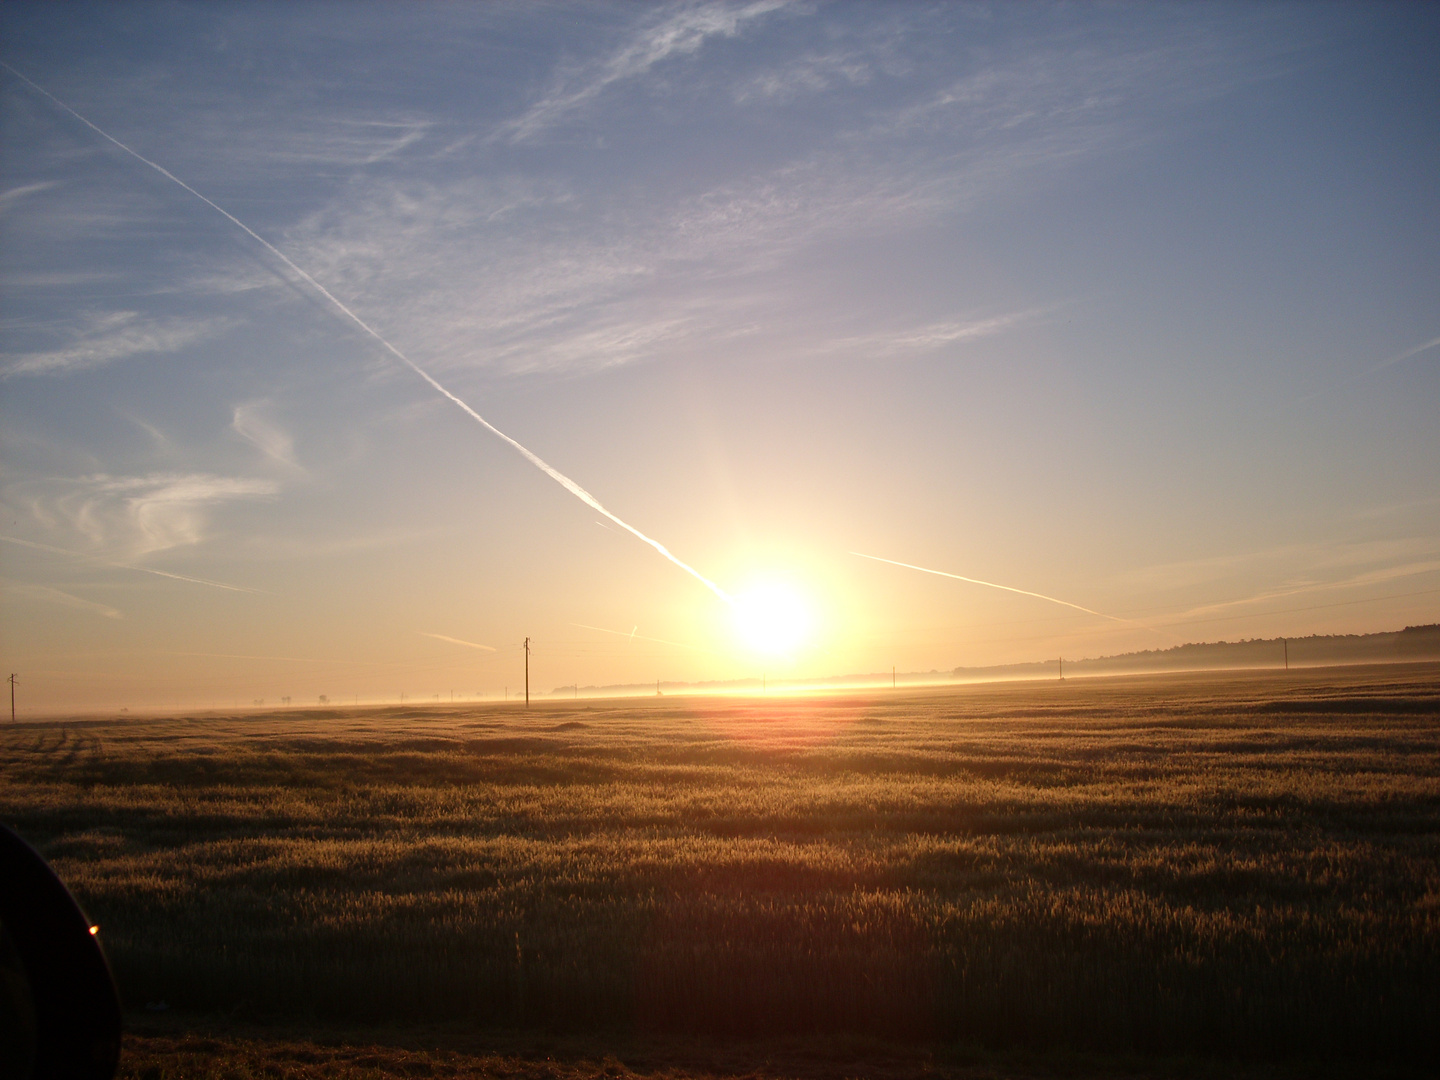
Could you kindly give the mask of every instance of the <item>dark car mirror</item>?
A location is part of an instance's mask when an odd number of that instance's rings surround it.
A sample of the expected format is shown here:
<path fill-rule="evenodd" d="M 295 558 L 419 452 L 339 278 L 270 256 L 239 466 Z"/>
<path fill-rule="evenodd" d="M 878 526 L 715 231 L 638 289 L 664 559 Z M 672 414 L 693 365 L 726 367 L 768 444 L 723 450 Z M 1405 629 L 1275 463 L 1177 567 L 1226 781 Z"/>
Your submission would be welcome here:
<path fill-rule="evenodd" d="M 121 1012 L 113 976 L 98 939 L 98 930 L 45 860 L 11 829 L 0 825 L 0 1014 L 0 1038 L 8 1044 L 0 1053 L 0 1063 L 6 1075 L 31 1076 L 36 1080 L 109 1080 L 115 1073 L 120 1052 Z"/>

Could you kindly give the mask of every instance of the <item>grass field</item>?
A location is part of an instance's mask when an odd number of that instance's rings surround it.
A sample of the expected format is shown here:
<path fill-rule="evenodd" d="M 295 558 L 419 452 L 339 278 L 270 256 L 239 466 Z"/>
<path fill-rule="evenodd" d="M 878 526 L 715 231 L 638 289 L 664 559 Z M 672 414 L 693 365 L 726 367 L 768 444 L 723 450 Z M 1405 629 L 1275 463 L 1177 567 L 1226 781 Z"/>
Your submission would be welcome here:
<path fill-rule="evenodd" d="M 443 1025 L 582 1038 L 863 1039 L 1000 1052 L 1196 1055 L 1232 1059 L 1436 1060 L 1440 994 L 1440 665 L 1084 680 L 785 699 L 658 699 L 512 705 L 322 710 L 20 723 L 0 733 L 0 818 L 41 848 L 98 922 L 129 1009 L 164 1003 L 167 1028 L 128 1060 L 179 1061 L 187 1016 L 252 1025 Z"/>

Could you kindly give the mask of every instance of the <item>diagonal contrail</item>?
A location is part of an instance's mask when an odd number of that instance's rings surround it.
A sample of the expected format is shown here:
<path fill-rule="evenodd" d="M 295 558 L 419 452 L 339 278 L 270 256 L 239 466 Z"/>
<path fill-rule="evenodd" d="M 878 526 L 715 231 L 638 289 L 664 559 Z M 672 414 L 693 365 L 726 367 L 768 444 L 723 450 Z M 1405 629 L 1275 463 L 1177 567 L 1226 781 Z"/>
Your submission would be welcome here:
<path fill-rule="evenodd" d="M 1440 337 L 1435 337 L 1406 349 L 1379 362 L 1330 386 L 1314 390 L 1295 399 L 1298 402 L 1310 401 L 1325 394 L 1346 388 L 1423 353 L 1440 346 Z"/>
<path fill-rule="evenodd" d="M 1061 599 L 1030 591 L 906 563 L 853 551 L 852 555 L 929 574 L 953 579 L 1040 599 L 1109 620 L 1135 626 L 1143 625 L 1130 620 L 1096 611 Z"/>
<path fill-rule="evenodd" d="M 465 646 L 476 649 L 493 652 L 499 651 L 496 648 L 488 645 L 476 643 L 441 634 L 428 632 L 419 632 L 421 635 L 449 643 Z"/>
<path fill-rule="evenodd" d="M 5 62 L 0 60 L 0 65 L 107 141 L 176 184 L 217 212 L 257 242 L 327 300 L 339 311 L 398 360 L 491 433 L 510 445 L 528 461 L 584 503 L 654 549 L 665 558 L 691 575 L 728 604 L 734 600 L 719 586 L 669 551 L 663 544 L 645 534 L 610 511 L 578 483 L 556 469 L 516 440 L 498 429 L 381 335 L 325 287 L 277 248 L 232 214 L 158 164 L 150 160 L 104 131 L 67 104 Z"/>
<path fill-rule="evenodd" d="M 0 535 L 0 541 L 66 556 L 76 559 L 111 567 L 145 573 L 190 583 L 204 585 L 230 591 L 250 593 L 258 593 L 262 590 L 227 584 L 216 581 L 186 576 L 151 568 L 119 562 L 88 554 L 51 546 L 4 535 Z"/>
<path fill-rule="evenodd" d="M 1389 358 L 1374 365 L 1361 374 L 1358 378 L 1374 374 L 1407 360 L 1421 353 L 1440 346 L 1440 337 L 1436 337 L 1427 341 L 1409 348 Z"/>
<path fill-rule="evenodd" d="M 624 632 L 572 622 L 570 625 L 578 627 L 623 637 L 632 642 L 637 639 L 645 641 L 649 641 L 708 653 L 711 651 L 701 647 L 637 634 L 638 625 L 628 634 Z"/>

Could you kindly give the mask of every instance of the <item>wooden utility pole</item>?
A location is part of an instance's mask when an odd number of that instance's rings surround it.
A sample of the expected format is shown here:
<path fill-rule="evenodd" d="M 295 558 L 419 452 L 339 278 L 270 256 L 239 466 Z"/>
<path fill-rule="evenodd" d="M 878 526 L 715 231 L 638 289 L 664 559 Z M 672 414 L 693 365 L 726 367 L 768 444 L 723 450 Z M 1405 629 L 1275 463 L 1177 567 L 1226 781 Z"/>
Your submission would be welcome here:
<path fill-rule="evenodd" d="M 1059 657 L 1059 678 L 1062 682 L 1064 678 L 1063 673 L 1063 657 Z"/>
<path fill-rule="evenodd" d="M 892 690 L 896 688 L 896 670 L 894 666 L 892 666 Z"/>
<path fill-rule="evenodd" d="M 527 636 L 524 641 L 525 657 L 525 706 L 528 710 L 529 700 L 529 688 L 528 665 L 530 650 L 530 640 Z"/>
<path fill-rule="evenodd" d="M 1284 668 L 1288 671 L 1288 639 L 1282 639 L 1282 645 L 1284 649 Z"/>
<path fill-rule="evenodd" d="M 12 724 L 15 720 L 15 686 L 17 678 L 17 674 L 13 673 L 8 676 L 10 687 L 11 706 L 12 720 Z"/>

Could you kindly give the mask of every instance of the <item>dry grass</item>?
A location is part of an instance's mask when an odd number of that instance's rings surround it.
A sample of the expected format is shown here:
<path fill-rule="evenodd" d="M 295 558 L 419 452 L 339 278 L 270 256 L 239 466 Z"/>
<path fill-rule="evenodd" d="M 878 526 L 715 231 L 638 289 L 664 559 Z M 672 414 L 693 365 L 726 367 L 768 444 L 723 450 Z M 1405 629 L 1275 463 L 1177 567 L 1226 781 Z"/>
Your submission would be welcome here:
<path fill-rule="evenodd" d="M 1421 1058 L 1434 1053 L 1440 987 L 1440 667 L 1101 680 L 782 700 L 675 699 L 511 706 L 321 711 L 19 724 L 0 736 L 0 816 L 43 849 L 98 921 L 130 1007 L 163 1000 L 182 1012 L 342 1023 L 453 1021 L 557 1032 L 699 1033 L 730 1038 L 851 1035 L 1074 1051 Z"/>
<path fill-rule="evenodd" d="M 439 1027 L 367 1030 L 298 1031 L 209 1022 L 202 1031 L 184 1030 L 180 1024 L 151 1022 L 147 1031 L 128 1035 L 118 1080 L 380 1080 L 393 1077 L 490 1078 L 513 1080 L 841 1080 L 858 1077 L 874 1080 L 1218 1080 L 1350 1080 L 1354 1063 L 1302 1063 L 1220 1061 L 1192 1058 L 1140 1058 L 1058 1053 L 1001 1053 L 850 1038 L 744 1040 L 556 1038 Z M 1368 1080 L 1406 1080 L 1430 1074 L 1402 1066 L 1366 1063 Z"/>

